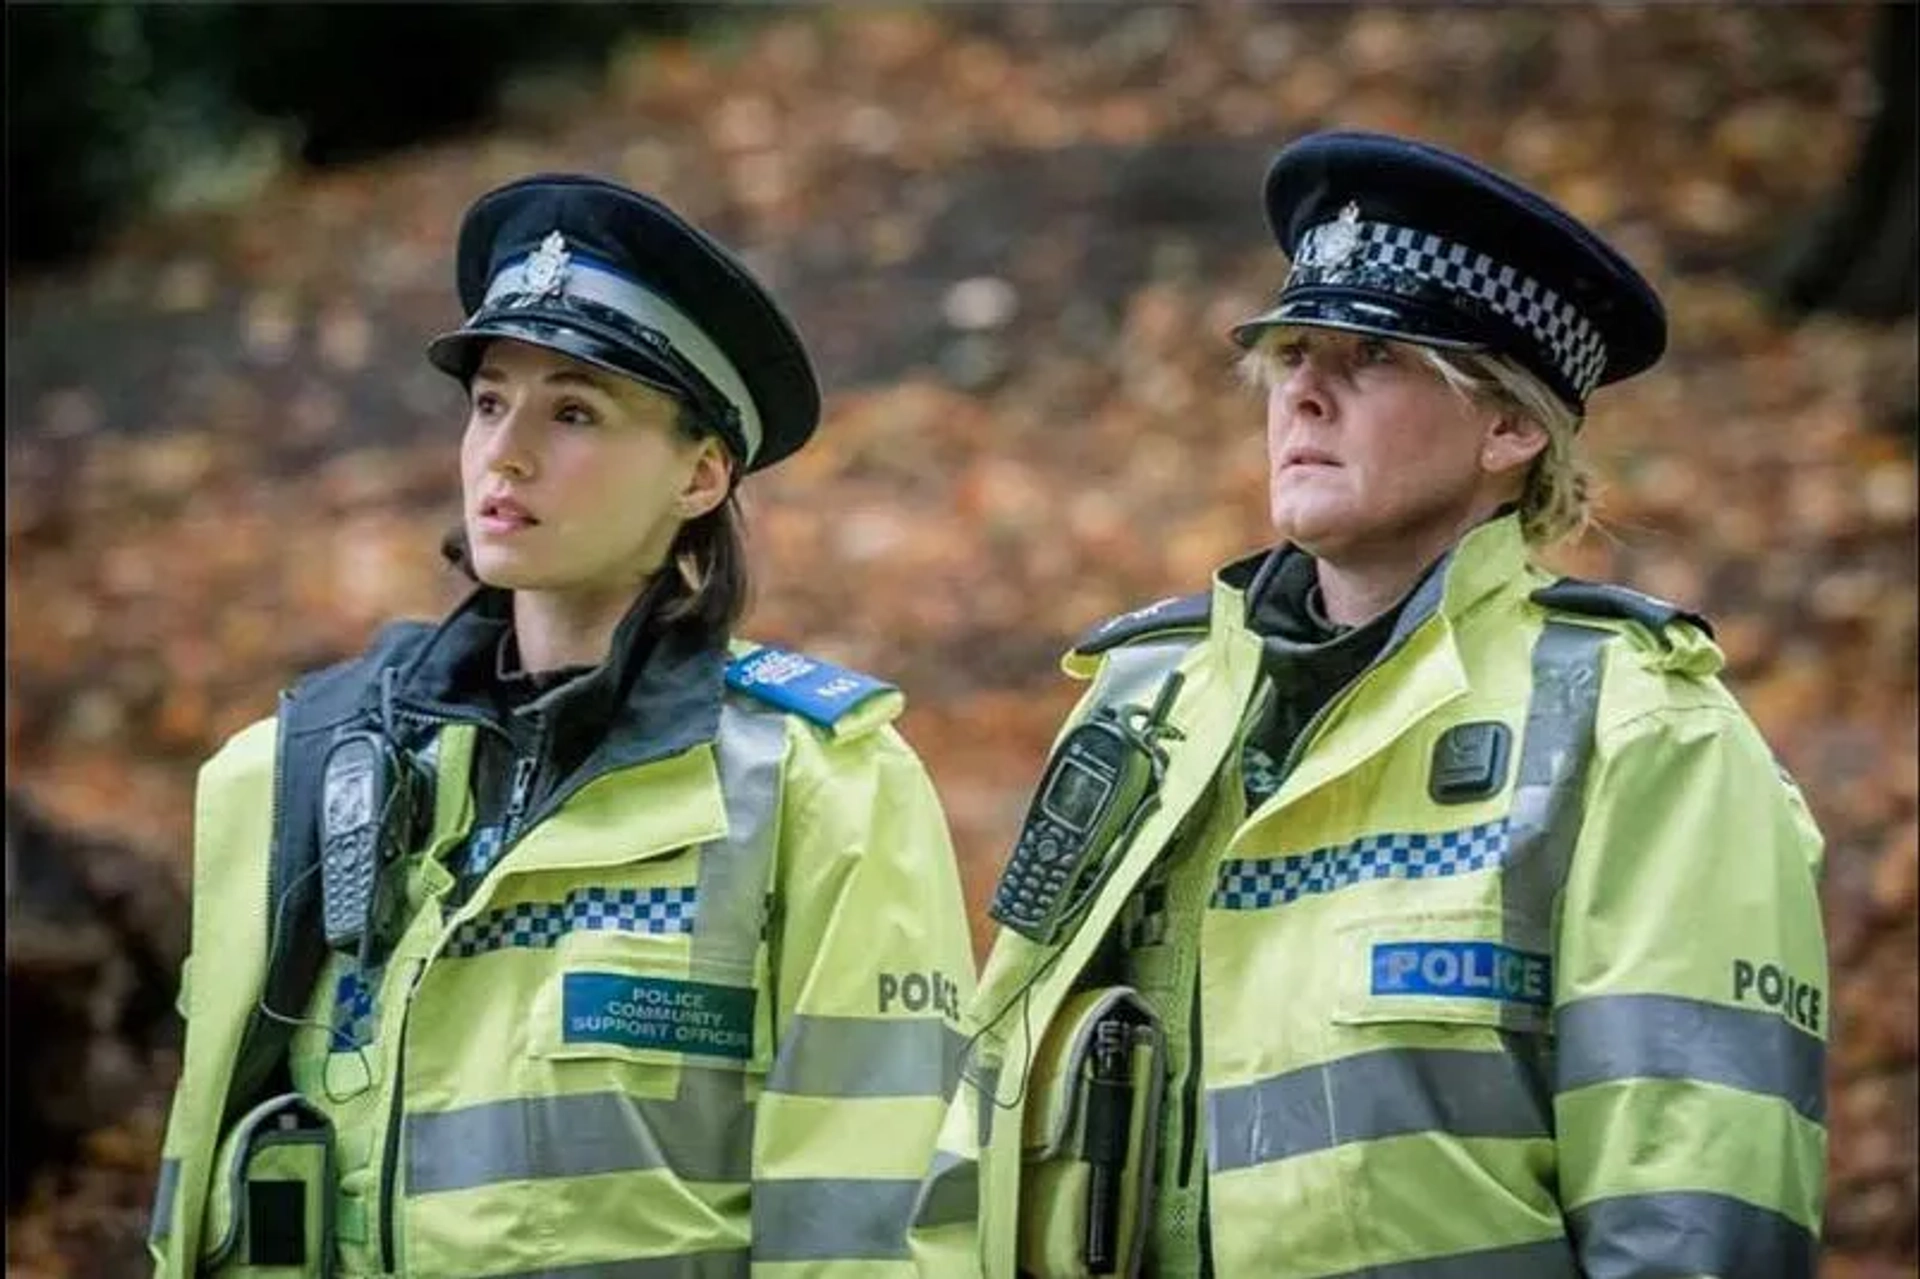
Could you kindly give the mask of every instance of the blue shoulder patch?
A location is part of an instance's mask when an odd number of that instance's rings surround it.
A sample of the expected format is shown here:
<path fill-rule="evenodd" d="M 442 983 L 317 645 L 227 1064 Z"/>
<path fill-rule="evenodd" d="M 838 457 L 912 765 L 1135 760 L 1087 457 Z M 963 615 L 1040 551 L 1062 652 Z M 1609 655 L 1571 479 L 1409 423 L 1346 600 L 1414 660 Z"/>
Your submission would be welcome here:
<path fill-rule="evenodd" d="M 1686 621 L 1711 638 L 1714 629 L 1704 616 L 1681 608 L 1658 598 L 1620 585 L 1590 581 L 1574 577 L 1564 577 L 1531 593 L 1530 600 L 1547 608 L 1573 613 L 1635 622 L 1657 634 L 1677 621 Z"/>
<path fill-rule="evenodd" d="M 832 727 L 838 720 L 873 695 L 897 691 L 894 685 L 799 653 L 764 645 L 731 661 L 724 676 L 728 687 L 798 715 L 823 728 Z"/>
<path fill-rule="evenodd" d="M 1210 623 L 1211 591 L 1204 591 L 1185 596 L 1170 597 L 1108 619 L 1091 629 L 1076 642 L 1073 652 L 1085 656 L 1095 655 L 1146 635 L 1161 632 L 1205 630 Z"/>

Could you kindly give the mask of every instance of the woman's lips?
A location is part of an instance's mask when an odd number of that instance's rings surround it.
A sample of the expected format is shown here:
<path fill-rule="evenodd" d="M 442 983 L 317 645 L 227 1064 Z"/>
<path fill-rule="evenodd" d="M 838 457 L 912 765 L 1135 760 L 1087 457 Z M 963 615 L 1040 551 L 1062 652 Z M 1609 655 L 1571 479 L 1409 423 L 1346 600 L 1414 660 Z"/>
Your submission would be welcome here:
<path fill-rule="evenodd" d="M 484 500 L 478 509 L 476 522 L 480 531 L 492 536 L 505 536 L 537 525 L 539 521 L 523 506 L 513 499 L 496 497 Z"/>
<path fill-rule="evenodd" d="M 1330 455 L 1316 450 L 1291 450 L 1283 456 L 1282 466 L 1286 468 L 1305 466 L 1336 467 L 1341 464 Z"/>

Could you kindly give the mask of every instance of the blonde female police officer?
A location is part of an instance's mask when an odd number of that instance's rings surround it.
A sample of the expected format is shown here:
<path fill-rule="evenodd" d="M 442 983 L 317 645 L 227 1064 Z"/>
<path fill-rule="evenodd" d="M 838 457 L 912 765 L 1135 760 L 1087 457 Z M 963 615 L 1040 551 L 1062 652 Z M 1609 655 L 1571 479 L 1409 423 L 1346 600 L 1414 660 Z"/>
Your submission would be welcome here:
<path fill-rule="evenodd" d="M 979 1035 L 923 1195 L 915 1241 L 929 1273 L 1409 1279 L 1767 1279 L 1813 1275 L 1823 1182 L 1822 1058 L 1829 1013 L 1816 877 L 1821 838 L 1757 732 L 1715 675 L 1722 660 L 1701 620 L 1635 592 L 1544 575 L 1530 553 L 1581 523 L 1586 498 L 1573 447 L 1590 392 L 1653 365 L 1666 342 L 1661 303 L 1625 260 L 1548 201 L 1455 154 L 1395 138 L 1342 132 L 1308 136 L 1280 152 L 1265 183 L 1269 221 L 1293 265 L 1275 307 L 1234 331 L 1266 396 L 1271 516 L 1280 545 L 1220 570 L 1210 592 L 1141 609 L 1096 629 L 1065 661 L 1090 686 L 1072 722 L 1106 727 L 1063 737 L 1029 826 L 1069 846 L 1077 830 L 1117 833 L 1051 881 L 1012 858 L 993 905 L 1003 923 L 970 1014 Z M 1130 827 L 1102 810 L 1106 787 L 1134 811 Z"/>
<path fill-rule="evenodd" d="M 167 1136 L 151 1245 L 162 1276 L 881 1276 L 908 1272 L 905 1228 L 951 1084 L 958 1005 L 972 986 L 968 934 L 946 827 L 928 776 L 892 726 L 901 697 L 879 681 L 786 651 L 729 640 L 746 580 L 732 497 L 737 480 L 798 450 L 815 429 L 820 395 L 800 340 L 767 294 L 727 252 L 656 200 L 590 177 L 536 176 L 487 193 L 466 213 L 457 248 L 459 297 L 470 318 L 428 353 L 467 389 L 462 558 L 482 585 L 442 623 L 391 626 L 362 657 L 303 682 L 204 766 L 198 798 L 185 1058 Z"/>

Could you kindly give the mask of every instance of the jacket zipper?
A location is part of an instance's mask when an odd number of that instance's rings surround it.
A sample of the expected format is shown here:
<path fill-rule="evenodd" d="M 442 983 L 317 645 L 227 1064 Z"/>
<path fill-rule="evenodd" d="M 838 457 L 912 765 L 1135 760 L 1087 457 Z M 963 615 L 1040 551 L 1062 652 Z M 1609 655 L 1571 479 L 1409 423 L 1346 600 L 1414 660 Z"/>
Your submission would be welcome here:
<path fill-rule="evenodd" d="M 1182 1089 L 1182 1109 L 1183 1115 L 1179 1177 L 1179 1186 L 1185 1190 L 1191 1183 L 1198 1116 L 1198 1099 L 1201 1070 L 1201 1024 L 1199 960 L 1196 956 L 1192 993 L 1189 1002 L 1189 1033 L 1190 1055 L 1187 1074 Z"/>
<path fill-rule="evenodd" d="M 1182 1090 L 1183 1119 L 1178 1184 L 1183 1190 L 1191 1184 L 1198 1115 L 1202 1056 L 1201 975 L 1202 957 L 1196 944 L 1195 966 L 1189 1006 L 1189 1039 L 1191 1059 Z M 1236 828 L 1246 819 L 1244 773 L 1240 764 L 1252 726 L 1265 715 L 1272 692 L 1263 697 L 1256 690 L 1251 713 L 1230 745 L 1225 767 L 1234 775 L 1222 798 L 1236 813 L 1232 828 Z M 1201 912 L 1204 917 L 1206 904 L 1202 903 Z"/>
<path fill-rule="evenodd" d="M 1200 961 L 1196 958 L 1193 994 L 1190 1000 L 1189 1038 L 1192 1054 L 1188 1075 L 1183 1088 L 1183 1125 L 1180 1158 L 1180 1186 L 1184 1189 L 1190 1184 L 1196 1132 L 1201 1055 Z M 1291 743 L 1278 775 L 1278 786 L 1284 786 L 1314 735 L 1334 709 L 1348 699 L 1357 685 L 1373 670 L 1378 668 L 1405 643 L 1407 636 L 1402 636 L 1399 640 L 1385 647 L 1370 664 L 1313 715 Z M 1211 1274 L 1210 1234 L 1204 1186 L 1200 1222 L 1203 1272 Z M 1243 734 L 1230 749 L 1243 751 L 1245 739 Z M 1240 822 L 1252 814 L 1243 807 Z"/>
<path fill-rule="evenodd" d="M 397 1042 L 387 1127 L 383 1144 L 379 1217 L 381 1270 L 386 1275 L 395 1271 L 395 1243 L 394 1180 L 398 1160 L 403 1111 L 406 1011 L 426 965 L 417 961 L 403 997 L 402 1021 L 397 1034 Z"/>
<path fill-rule="evenodd" d="M 429 961 L 418 961 L 405 991 L 397 1044 L 393 1080 L 382 1158 L 379 1211 L 381 1264 L 383 1271 L 390 1273 L 394 1270 L 397 1198 L 395 1188 L 404 1106 L 404 1063 L 406 1052 L 406 1037 L 412 998 Z M 515 758 L 499 845 L 494 858 L 494 866 L 507 854 L 524 818 L 538 772 L 540 736 L 537 730 L 532 750 Z M 499 726 L 483 721 L 460 721 L 408 711 L 412 717 L 437 723 L 478 722 L 503 733 Z"/>
<path fill-rule="evenodd" d="M 386 1129 L 382 1145 L 378 1222 L 381 1270 L 392 1274 L 395 1266 L 394 1178 L 397 1167 L 403 1111 L 406 1012 L 425 965 L 416 964 L 402 996 L 402 1020 L 397 1035 L 395 1060 Z M 482 719 L 467 719 L 403 708 L 399 712 L 400 718 L 445 727 L 466 722 L 499 732 L 498 726 Z"/>
<path fill-rule="evenodd" d="M 508 844 L 518 832 L 521 821 L 525 814 L 534 779 L 538 770 L 537 755 L 524 755 L 515 760 L 508 802 L 505 811 L 500 838 L 500 853 L 495 856 L 503 855 Z"/>

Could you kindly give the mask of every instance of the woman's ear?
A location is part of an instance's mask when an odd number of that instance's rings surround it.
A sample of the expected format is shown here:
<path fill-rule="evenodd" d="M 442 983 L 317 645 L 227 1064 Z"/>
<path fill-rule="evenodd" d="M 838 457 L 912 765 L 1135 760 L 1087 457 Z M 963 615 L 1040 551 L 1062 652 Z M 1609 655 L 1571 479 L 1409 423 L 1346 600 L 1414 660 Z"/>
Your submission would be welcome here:
<path fill-rule="evenodd" d="M 698 442 L 698 453 L 679 498 L 680 510 L 683 520 L 690 521 L 705 515 L 723 503 L 729 493 L 732 482 L 732 465 L 723 445 L 716 438 L 708 437 Z"/>
<path fill-rule="evenodd" d="M 1483 436 L 1480 454 L 1480 466 L 1485 474 L 1497 476 L 1526 466 L 1548 446 L 1548 435 L 1546 429 L 1526 414 L 1506 410 L 1492 421 Z"/>

